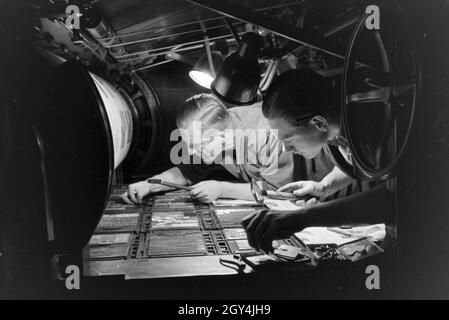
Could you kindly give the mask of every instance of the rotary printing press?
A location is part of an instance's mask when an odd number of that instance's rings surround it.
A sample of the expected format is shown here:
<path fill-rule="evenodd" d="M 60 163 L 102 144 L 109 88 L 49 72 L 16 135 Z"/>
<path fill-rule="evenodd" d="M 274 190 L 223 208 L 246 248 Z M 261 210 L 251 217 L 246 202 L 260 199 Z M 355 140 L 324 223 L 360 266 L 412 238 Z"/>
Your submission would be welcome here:
<path fill-rule="evenodd" d="M 395 275 L 396 251 L 383 243 L 356 243 L 345 248 L 333 244 L 307 245 L 297 236 L 276 242 L 277 257 L 265 256 L 255 252 L 249 247 L 239 221 L 252 212 L 263 209 L 260 205 L 202 205 L 193 201 L 184 190 L 154 196 L 141 206 L 125 205 L 119 201 L 126 184 L 166 167 L 168 133 L 174 128 L 173 115 L 185 99 L 206 89 L 192 86 L 183 75 L 199 65 L 205 53 L 211 70 L 218 50 L 225 57 L 246 45 L 241 35 L 251 31 L 263 39 L 251 58 L 264 71 L 253 78 L 257 81 L 254 94 L 265 90 L 276 74 L 291 69 L 307 69 L 334 80 L 342 88 L 342 123 L 354 158 L 352 167 L 336 153 L 330 155 L 343 171 L 366 184 L 385 183 L 389 196 L 389 225 L 395 237 L 399 218 L 422 217 L 417 201 L 435 196 L 417 185 L 410 171 L 424 179 L 422 167 L 425 163 L 430 173 L 436 166 L 428 159 L 439 159 L 442 153 L 433 153 L 433 158 L 424 157 L 417 139 L 410 139 L 415 126 L 425 138 L 427 133 L 422 124 L 432 123 L 432 114 L 418 107 L 421 84 L 421 62 L 432 63 L 435 52 L 442 52 L 437 44 L 438 34 L 415 16 L 424 9 L 411 1 L 374 1 L 384 12 L 381 31 L 368 32 L 364 27 L 369 17 L 361 0 L 281 2 L 274 6 L 271 1 L 255 0 L 243 5 L 236 1 L 175 0 L 166 5 L 166 1 L 96 1 L 75 1 L 82 13 L 79 28 L 74 24 L 67 25 L 68 18 L 78 18 L 66 12 L 66 1 L 18 1 L 2 3 L 1 18 L 1 75 L 1 168 L 5 170 L 6 199 L 2 221 L 1 288 L 7 288 L 10 295 L 45 291 L 49 284 L 63 287 L 66 267 L 74 264 L 81 269 L 85 288 L 103 288 L 138 287 L 147 295 L 145 278 L 162 290 L 183 285 L 184 298 L 193 292 L 188 290 L 203 281 L 203 297 L 212 286 L 206 282 L 213 279 L 214 284 L 247 290 L 243 297 L 299 297 L 297 283 L 307 283 L 300 290 L 312 290 L 316 296 L 323 294 L 322 286 L 343 291 L 340 280 L 353 289 L 365 284 L 364 264 L 350 262 L 353 257 L 369 248 L 381 254 L 373 258 L 384 267 L 383 279 Z M 410 30 L 429 28 L 425 34 L 417 32 L 420 41 L 431 41 L 432 46 L 422 45 L 423 60 L 417 52 Z M 442 105 L 439 93 L 428 89 L 429 108 L 437 108 Z M 427 78 L 438 84 L 435 68 L 427 66 Z M 236 98 L 235 92 L 224 92 L 222 86 L 215 91 L 224 98 Z M 403 223 L 403 234 L 413 241 L 415 234 L 405 229 L 411 224 Z M 329 270 L 338 270 L 333 282 L 325 280 L 333 273 Z M 416 255 L 404 246 L 407 259 Z M 436 181 L 444 175 L 434 175 Z"/>

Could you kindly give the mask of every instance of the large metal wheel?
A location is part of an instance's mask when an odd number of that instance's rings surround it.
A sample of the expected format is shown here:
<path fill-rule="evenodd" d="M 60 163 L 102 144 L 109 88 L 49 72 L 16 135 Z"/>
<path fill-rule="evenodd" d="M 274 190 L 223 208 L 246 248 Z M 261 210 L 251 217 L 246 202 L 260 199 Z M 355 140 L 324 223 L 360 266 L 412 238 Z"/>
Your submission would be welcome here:
<path fill-rule="evenodd" d="M 420 70 L 405 11 L 396 3 L 391 0 L 377 4 L 380 9 L 381 26 L 379 30 L 368 30 L 366 22 L 370 15 L 365 14 L 361 17 L 352 34 L 347 51 L 342 84 L 342 127 L 352 153 L 352 166 L 336 154 L 338 150 L 331 150 L 338 165 L 345 171 L 353 177 L 364 180 L 384 180 L 392 177 L 406 147 L 412 128 L 419 91 L 420 83 Z"/>

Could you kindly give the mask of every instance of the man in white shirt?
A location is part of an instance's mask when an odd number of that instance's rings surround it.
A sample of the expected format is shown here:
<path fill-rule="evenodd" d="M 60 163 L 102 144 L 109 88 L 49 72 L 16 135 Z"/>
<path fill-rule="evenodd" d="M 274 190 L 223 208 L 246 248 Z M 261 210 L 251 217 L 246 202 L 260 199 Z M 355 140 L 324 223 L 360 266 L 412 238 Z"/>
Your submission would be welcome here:
<path fill-rule="evenodd" d="M 261 181 L 267 189 L 275 190 L 292 181 L 294 168 L 293 155 L 283 151 L 283 147 L 276 134 L 270 127 L 268 121 L 262 114 L 261 103 L 250 106 L 228 109 L 214 96 L 207 94 L 202 94 L 193 97 L 186 102 L 178 116 L 178 126 L 183 142 L 187 145 L 184 150 L 181 143 L 176 150 L 172 150 L 172 160 L 177 166 L 150 178 L 163 180 L 183 185 L 193 185 L 191 195 L 198 200 L 208 203 L 220 198 L 229 198 L 247 200 L 253 200 L 249 181 L 253 179 Z M 145 180 L 130 185 L 123 198 L 127 203 L 140 203 L 146 195 L 171 189 L 164 186 L 149 183 Z M 221 166 L 233 176 L 243 183 L 235 183 L 223 181 L 206 180 L 213 163 Z M 178 151 L 184 152 L 183 159 L 189 159 L 189 155 L 200 160 L 198 164 L 186 163 L 180 163 L 176 156 Z M 195 127 L 198 123 L 201 128 L 199 129 L 200 139 L 195 139 Z M 184 157 L 187 150 L 188 156 Z"/>

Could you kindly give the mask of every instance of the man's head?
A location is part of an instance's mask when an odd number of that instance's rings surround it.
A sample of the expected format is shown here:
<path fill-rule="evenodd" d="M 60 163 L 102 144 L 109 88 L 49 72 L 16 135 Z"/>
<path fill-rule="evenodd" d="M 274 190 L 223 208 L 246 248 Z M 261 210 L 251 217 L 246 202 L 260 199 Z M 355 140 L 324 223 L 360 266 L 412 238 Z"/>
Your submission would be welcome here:
<path fill-rule="evenodd" d="M 209 94 L 200 94 L 189 98 L 178 113 L 177 118 L 177 125 L 179 129 L 183 129 L 183 139 L 189 146 L 189 153 L 201 155 L 204 161 L 211 162 L 215 160 L 215 157 L 220 155 L 227 147 L 231 148 L 232 144 L 226 141 L 225 130 L 231 126 L 231 116 L 225 105 L 215 97 Z"/>
<path fill-rule="evenodd" d="M 331 84 L 328 80 L 310 71 L 301 71 L 293 70 L 284 73 L 274 80 L 264 98 L 262 111 L 264 115 L 269 121 L 271 129 L 278 130 L 279 137 L 283 142 L 287 150 L 301 155 L 308 159 L 314 158 L 328 141 L 338 135 L 340 120 L 340 102 L 337 90 Z"/>
<path fill-rule="evenodd" d="M 177 115 L 177 122 L 178 128 L 187 129 L 195 121 L 201 122 L 204 129 L 215 128 L 219 130 L 222 130 L 226 128 L 230 119 L 230 115 L 225 105 L 219 100 L 211 94 L 198 94 L 188 99 L 179 111 Z"/>

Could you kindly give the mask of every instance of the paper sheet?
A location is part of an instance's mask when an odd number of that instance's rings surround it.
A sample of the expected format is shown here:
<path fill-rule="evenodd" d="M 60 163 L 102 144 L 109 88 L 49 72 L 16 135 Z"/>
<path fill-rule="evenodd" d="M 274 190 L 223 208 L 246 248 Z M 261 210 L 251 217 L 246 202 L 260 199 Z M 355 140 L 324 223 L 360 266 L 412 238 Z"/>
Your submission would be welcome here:
<path fill-rule="evenodd" d="M 295 234 L 295 236 L 302 240 L 305 244 L 310 245 L 332 244 L 341 245 L 365 237 L 369 237 L 376 241 L 382 241 L 386 235 L 386 229 L 385 224 L 381 224 L 377 225 L 360 227 L 355 227 L 350 229 L 318 227 L 307 228 L 300 232 Z"/>
<path fill-rule="evenodd" d="M 289 200 L 281 200 L 271 199 L 265 198 L 264 203 L 268 208 L 272 210 L 285 211 L 295 211 L 300 209 L 304 207 L 303 205 L 297 205 L 292 202 Z"/>
<path fill-rule="evenodd" d="M 312 228 L 307 228 L 300 232 L 295 234 L 295 236 L 302 240 L 306 245 L 312 245 L 333 244 L 340 245 L 351 241 L 356 239 L 330 231 L 325 227 L 310 227 Z"/>
<path fill-rule="evenodd" d="M 359 227 L 345 228 L 328 228 L 328 230 L 336 232 L 345 235 L 351 236 L 356 238 L 369 237 L 374 241 L 383 241 L 386 236 L 386 228 L 385 224 L 376 224 L 378 225 L 363 226 Z"/>

